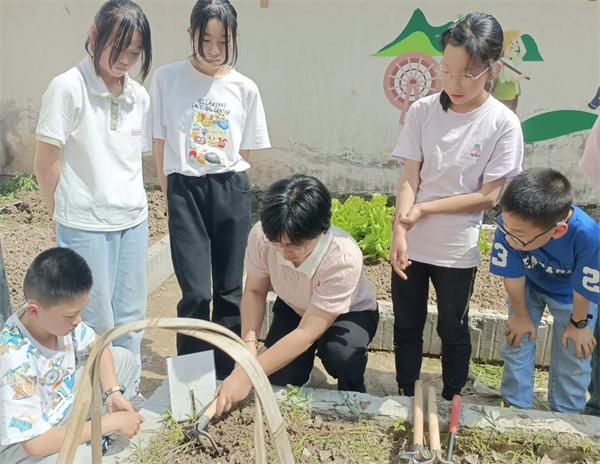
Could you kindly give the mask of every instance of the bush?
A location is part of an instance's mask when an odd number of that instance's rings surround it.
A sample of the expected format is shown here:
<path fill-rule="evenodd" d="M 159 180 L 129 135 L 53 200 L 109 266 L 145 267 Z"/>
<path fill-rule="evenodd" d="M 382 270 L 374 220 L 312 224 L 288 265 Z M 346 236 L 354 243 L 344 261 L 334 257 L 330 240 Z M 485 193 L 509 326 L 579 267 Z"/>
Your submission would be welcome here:
<path fill-rule="evenodd" d="M 365 262 L 373 262 L 382 258 L 387 260 L 389 257 L 392 234 L 391 224 L 394 208 L 387 206 L 388 196 L 375 194 L 369 201 L 357 196 L 349 196 L 343 204 L 335 198 L 332 203 L 332 223 L 350 234 L 357 242 L 363 254 Z"/>

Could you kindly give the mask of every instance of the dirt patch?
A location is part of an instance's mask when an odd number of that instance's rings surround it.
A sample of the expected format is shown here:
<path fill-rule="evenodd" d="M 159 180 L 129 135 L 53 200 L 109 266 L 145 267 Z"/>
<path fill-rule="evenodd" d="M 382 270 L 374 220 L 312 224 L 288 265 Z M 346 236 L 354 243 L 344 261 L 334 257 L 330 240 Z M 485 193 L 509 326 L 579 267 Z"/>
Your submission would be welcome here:
<path fill-rule="evenodd" d="M 46 249 L 56 246 L 51 218 L 38 192 L 18 192 L 13 197 L 0 199 L 0 239 L 2 247 L 13 309 L 24 302 L 21 289 L 24 276 L 29 265 L 36 255 Z M 147 193 L 149 208 L 149 223 L 150 243 L 155 242 L 167 233 L 166 203 L 161 192 L 151 188 Z"/>
<path fill-rule="evenodd" d="M 329 463 L 334 464 L 373 464 L 396 463 L 398 454 L 408 450 L 412 442 L 412 432 L 410 424 L 388 418 L 364 419 L 357 415 L 346 417 L 318 414 L 305 408 L 305 401 L 292 388 L 280 404 L 295 462 L 299 464 Z M 598 462 L 600 447 L 589 440 L 572 434 L 515 430 L 501 433 L 495 429 L 464 428 L 459 430 L 453 462 L 476 464 L 519 463 L 568 464 Z M 206 438 L 195 439 L 186 432 L 192 427 L 183 427 L 167 416 L 162 430 L 154 436 L 147 448 L 139 449 L 127 460 L 118 462 L 179 463 L 185 464 L 200 463 L 244 464 L 254 462 L 254 407 L 250 404 L 234 411 L 219 422 L 209 425 L 207 430 L 221 449 L 221 454 L 217 453 Z M 267 462 L 274 463 L 278 461 L 267 434 Z M 441 441 L 444 450 L 447 440 L 447 433 L 441 432 Z M 290 396 L 295 402 L 290 403 Z"/>
<path fill-rule="evenodd" d="M 288 424 L 287 431 L 296 463 L 322 463 L 343 464 L 390 463 L 398 453 L 399 445 L 405 442 L 402 437 L 403 432 L 395 429 L 393 420 L 386 418 L 373 420 L 333 417 L 306 412 L 303 408 L 282 407 L 282 412 Z M 255 410 L 251 404 L 234 411 L 216 424 L 209 425 L 207 429 L 221 449 L 222 454 L 218 455 L 206 438 L 191 442 L 180 425 L 167 418 L 163 429 L 147 448 L 138 451 L 126 462 L 179 463 L 185 464 L 198 463 L 218 463 L 245 464 L 254 462 L 254 432 Z M 267 462 L 274 463 L 278 461 L 269 436 L 267 439 Z"/>
<path fill-rule="evenodd" d="M 490 257 L 488 253 L 482 257 L 482 262 L 478 268 L 473 295 L 471 299 L 471 311 L 476 310 L 490 312 L 502 313 L 506 314 L 507 310 L 506 293 L 503 284 L 502 278 L 489 273 Z M 372 283 L 377 294 L 377 299 L 391 301 L 391 275 L 392 269 L 388 260 L 374 264 L 369 264 L 364 267 L 366 275 Z M 432 284 L 430 282 L 428 304 L 436 305 L 436 295 Z M 483 231 L 489 244 L 493 242 L 493 232 L 488 229 Z"/>
<path fill-rule="evenodd" d="M 11 199 L 0 199 L 0 238 L 4 255 L 13 307 L 23 302 L 21 290 L 22 281 L 27 268 L 35 256 L 40 252 L 55 245 L 50 218 L 38 192 L 19 192 Z M 493 312 L 506 313 L 506 297 L 501 278 L 489 274 L 489 256 L 485 256 L 478 270 L 471 308 Z M 148 191 L 150 243 L 154 243 L 168 232 L 166 202 L 161 192 L 150 186 Z M 387 261 L 376 264 L 366 265 L 365 270 L 375 289 L 378 299 L 391 300 L 390 280 L 391 276 L 391 266 Z M 256 192 L 253 196 L 253 220 L 257 220 L 257 206 L 261 196 Z M 433 286 L 430 286 L 429 304 L 435 304 L 436 300 Z M 489 242 L 493 239 L 491 231 L 485 231 Z"/>

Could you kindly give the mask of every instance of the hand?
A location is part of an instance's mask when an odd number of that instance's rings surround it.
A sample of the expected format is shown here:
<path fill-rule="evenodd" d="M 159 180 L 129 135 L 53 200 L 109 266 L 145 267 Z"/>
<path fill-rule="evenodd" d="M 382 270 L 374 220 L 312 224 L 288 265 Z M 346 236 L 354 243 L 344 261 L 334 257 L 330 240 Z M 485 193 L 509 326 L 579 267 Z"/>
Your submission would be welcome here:
<path fill-rule="evenodd" d="M 390 255 L 390 261 L 394 271 L 404 280 L 409 279 L 405 272 L 405 271 L 412 263 L 408 258 L 408 254 L 406 238 L 406 231 L 403 225 L 398 224 L 394 230 L 391 246 Z"/>
<path fill-rule="evenodd" d="M 406 230 L 410 230 L 419 219 L 424 216 L 423 210 L 419 204 L 414 204 L 406 216 L 398 216 L 398 222 L 405 226 Z"/>
<path fill-rule="evenodd" d="M 514 313 L 508 318 L 506 331 L 507 343 L 514 348 L 520 346 L 522 337 L 529 333 L 529 339 L 532 343 L 536 339 L 537 329 L 528 314 L 522 315 Z"/>
<path fill-rule="evenodd" d="M 587 327 L 582 329 L 577 328 L 571 324 L 569 324 L 564 331 L 562 337 L 562 344 L 564 348 L 567 348 L 569 339 L 571 339 L 574 344 L 575 348 L 576 357 L 580 359 L 588 359 L 591 355 L 596 345 L 596 340 L 593 335 L 591 327 Z"/>
<path fill-rule="evenodd" d="M 117 426 L 116 431 L 117 433 L 126 437 L 130 439 L 139 433 L 140 426 L 144 421 L 143 416 L 136 412 L 124 411 L 120 411 L 112 414 L 115 418 Z"/>
<path fill-rule="evenodd" d="M 130 402 L 118 391 L 108 396 L 106 400 L 105 404 L 109 413 L 112 413 L 120 411 L 125 411 L 134 412 L 134 409 Z"/>
<path fill-rule="evenodd" d="M 223 382 L 217 390 L 217 400 L 215 416 L 217 418 L 231 409 L 233 405 L 245 399 L 252 389 L 252 384 L 249 378 L 241 368 L 236 368 Z"/>

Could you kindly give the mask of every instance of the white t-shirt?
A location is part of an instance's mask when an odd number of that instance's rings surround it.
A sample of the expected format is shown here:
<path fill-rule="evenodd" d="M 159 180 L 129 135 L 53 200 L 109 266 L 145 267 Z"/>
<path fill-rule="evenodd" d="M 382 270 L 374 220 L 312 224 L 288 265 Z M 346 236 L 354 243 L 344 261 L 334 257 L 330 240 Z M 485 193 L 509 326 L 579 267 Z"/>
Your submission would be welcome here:
<path fill-rule="evenodd" d="M 127 229 L 141 223 L 147 218 L 148 210 L 142 175 L 142 152 L 151 150 L 151 124 L 149 94 L 140 84 L 125 76 L 123 93 L 115 98 L 108 90 L 102 79 L 96 75 L 91 59 L 87 56 L 79 64 L 53 79 L 43 96 L 36 133 L 37 139 L 63 148 L 60 177 L 55 193 L 55 209 L 53 219 L 64 226 L 91 231 L 115 231 Z"/>
<path fill-rule="evenodd" d="M 196 176 L 233 171 L 238 172 L 244 171 L 251 166 L 241 156 L 239 151 L 245 149 L 261 149 L 270 147 L 264 110 L 258 89 L 253 81 L 233 69 L 224 77 L 216 78 L 205 75 L 194 68 L 188 59 L 160 68 L 155 72 L 152 85 L 153 125 L 153 137 L 164 140 L 164 174 L 178 173 L 190 176 Z"/>
<path fill-rule="evenodd" d="M 76 370 L 85 363 L 91 347 L 95 340 L 95 335 L 92 329 L 82 322 L 69 334 L 59 338 L 59 350 L 53 350 L 38 343 L 31 335 L 19 319 L 19 314 L 13 314 L 6 322 L 0 334 L 0 445 L 4 446 L 22 442 L 43 434 L 62 421 L 69 412 L 74 402 L 75 374 Z"/>
<path fill-rule="evenodd" d="M 440 93 L 419 99 L 410 107 L 392 158 L 400 161 L 413 160 L 421 162 L 420 181 L 415 203 L 420 203 L 456 195 L 478 192 L 484 184 L 506 177 L 514 177 L 520 173 L 524 147 L 521 127 L 518 117 L 503 104 L 491 96 L 479 107 L 469 113 L 458 113 L 451 110 L 444 112 L 439 101 Z M 445 267 L 468 268 L 476 266 L 481 262 L 478 243 L 483 212 L 470 213 L 435 214 L 422 217 L 407 234 L 408 254 L 411 260 Z"/>

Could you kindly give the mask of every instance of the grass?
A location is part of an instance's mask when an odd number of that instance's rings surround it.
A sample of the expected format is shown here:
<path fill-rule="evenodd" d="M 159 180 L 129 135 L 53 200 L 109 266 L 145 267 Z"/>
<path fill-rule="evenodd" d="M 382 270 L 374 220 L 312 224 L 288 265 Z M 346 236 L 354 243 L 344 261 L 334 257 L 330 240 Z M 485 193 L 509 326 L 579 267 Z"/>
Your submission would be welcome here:
<path fill-rule="evenodd" d="M 461 456 L 460 462 L 484 464 L 500 463 L 513 464 L 537 464 L 542 456 L 547 456 L 558 463 L 581 464 L 593 462 L 600 457 L 600 447 L 589 440 L 545 431 L 530 432 L 520 431 L 515 431 L 500 433 L 495 430 L 471 428 L 461 430 L 457 438 L 457 454 Z"/>
<path fill-rule="evenodd" d="M 12 199 L 16 193 L 26 191 L 38 191 L 38 186 L 37 181 L 33 175 L 14 175 L 0 181 L 0 199 Z"/>
<path fill-rule="evenodd" d="M 297 463 L 313 464 L 340 459 L 350 464 L 367 463 L 393 463 L 396 455 L 411 442 L 411 425 L 402 420 L 394 422 L 376 419 L 332 417 L 315 414 L 310 407 L 311 398 L 299 387 L 290 387 L 279 399 L 280 410 L 289 424 L 288 431 L 293 454 Z M 454 462 L 473 464 L 538 464 L 543 456 L 547 456 L 557 463 L 588 464 L 600 459 L 600 446 L 592 441 L 566 433 L 559 434 L 546 431 L 525 431 L 521 430 L 501 431 L 494 425 L 499 417 L 489 417 L 493 427 L 484 428 L 460 428 L 457 438 L 457 445 Z M 206 462 L 206 456 L 198 452 L 195 443 L 189 441 L 182 426 L 168 414 L 163 419 L 163 430 L 154 436 L 146 448 L 138 448 L 128 462 L 145 464 Z M 239 440 L 231 452 L 237 453 L 253 448 L 251 430 L 253 424 L 250 420 L 243 425 L 250 430 L 245 436 L 239 435 Z M 277 462 L 274 452 L 267 437 L 267 462 Z M 483 365 L 485 370 L 492 378 L 498 374 L 498 366 Z M 226 457 L 216 458 L 214 462 L 229 462 Z M 446 434 L 442 434 L 442 443 L 446 442 Z M 341 407 L 348 408 L 346 399 Z"/>
<path fill-rule="evenodd" d="M 472 361 L 470 362 L 470 372 L 483 384 L 495 390 L 500 390 L 501 382 L 502 380 L 503 366 L 496 364 L 490 364 Z M 536 368 L 535 371 L 534 384 L 535 388 L 547 388 L 548 374 L 547 370 L 540 369 Z"/>

